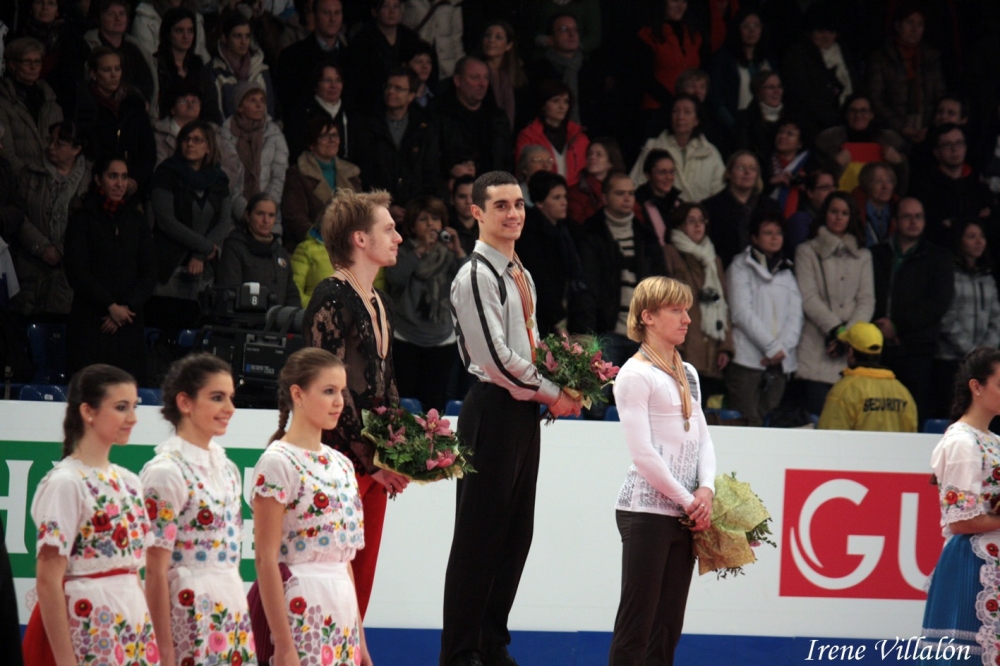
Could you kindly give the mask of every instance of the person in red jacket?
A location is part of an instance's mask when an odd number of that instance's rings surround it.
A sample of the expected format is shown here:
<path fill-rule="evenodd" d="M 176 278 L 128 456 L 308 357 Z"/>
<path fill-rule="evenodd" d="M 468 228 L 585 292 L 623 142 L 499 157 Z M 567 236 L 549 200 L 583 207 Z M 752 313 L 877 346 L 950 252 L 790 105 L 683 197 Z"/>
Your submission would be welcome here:
<path fill-rule="evenodd" d="M 515 161 L 519 160 L 521 152 L 526 145 L 541 145 L 547 147 L 553 159 L 552 171 L 563 176 L 571 188 L 578 182 L 581 170 L 585 167 L 587 151 L 590 142 L 580 125 L 568 119 L 568 114 L 573 102 L 573 95 L 568 86 L 560 81 L 544 81 L 540 88 L 539 100 L 542 100 L 539 116 L 518 134 L 515 151 Z"/>
<path fill-rule="evenodd" d="M 664 19 L 660 25 L 643 27 L 638 34 L 641 45 L 649 48 L 648 57 L 641 57 L 638 62 L 643 63 L 644 71 L 637 72 L 637 76 L 643 83 L 642 109 L 646 111 L 669 107 L 675 92 L 675 87 L 678 76 L 687 69 L 698 69 L 701 65 L 702 35 L 690 25 L 687 14 L 688 0 L 664 0 Z"/>

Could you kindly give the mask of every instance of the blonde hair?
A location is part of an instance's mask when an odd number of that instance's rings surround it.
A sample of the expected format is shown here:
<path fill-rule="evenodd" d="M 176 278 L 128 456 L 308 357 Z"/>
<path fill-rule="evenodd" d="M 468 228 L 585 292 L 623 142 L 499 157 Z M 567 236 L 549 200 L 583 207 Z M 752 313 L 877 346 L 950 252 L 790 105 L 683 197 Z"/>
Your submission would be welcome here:
<path fill-rule="evenodd" d="M 630 304 L 627 322 L 627 337 L 636 342 L 644 342 L 646 337 L 645 325 L 642 319 L 642 313 L 646 311 L 655 312 L 664 307 L 679 305 L 689 308 L 693 305 L 693 297 L 690 287 L 684 283 L 669 277 L 659 276 L 644 278 L 636 287 Z"/>

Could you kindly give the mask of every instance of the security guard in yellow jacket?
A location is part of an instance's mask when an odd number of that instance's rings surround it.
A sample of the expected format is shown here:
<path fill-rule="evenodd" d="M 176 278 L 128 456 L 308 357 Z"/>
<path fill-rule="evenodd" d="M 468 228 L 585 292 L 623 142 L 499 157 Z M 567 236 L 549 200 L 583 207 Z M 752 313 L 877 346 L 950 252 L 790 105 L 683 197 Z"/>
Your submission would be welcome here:
<path fill-rule="evenodd" d="M 883 343 L 883 334 L 874 324 L 859 322 L 840 332 L 837 338 L 848 346 L 847 356 L 849 367 L 843 371 L 842 378 L 829 391 L 817 428 L 824 429 L 855 430 L 893 432 L 916 432 L 918 421 L 916 405 L 912 396 L 903 384 L 896 379 L 892 371 L 879 366 Z"/>

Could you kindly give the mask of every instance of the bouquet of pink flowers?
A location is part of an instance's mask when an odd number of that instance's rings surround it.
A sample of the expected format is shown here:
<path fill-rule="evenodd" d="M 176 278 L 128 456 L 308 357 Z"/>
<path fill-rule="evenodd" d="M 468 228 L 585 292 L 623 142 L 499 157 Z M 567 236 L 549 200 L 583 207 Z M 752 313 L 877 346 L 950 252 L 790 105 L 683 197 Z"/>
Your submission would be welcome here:
<path fill-rule="evenodd" d="M 374 463 L 379 468 L 389 470 L 418 483 L 427 483 L 449 478 L 460 478 L 465 474 L 475 471 L 467 459 L 470 452 L 460 441 L 451 429 L 449 420 L 441 418 L 436 409 L 431 409 L 424 415 L 415 415 L 399 407 L 393 408 L 379 407 L 374 410 L 362 410 L 363 426 L 362 435 L 374 443 L 376 447 Z"/>
<path fill-rule="evenodd" d="M 593 336 L 584 335 L 565 337 L 553 334 L 545 338 L 537 347 L 535 365 L 543 376 L 580 399 L 584 407 L 589 409 L 593 403 L 607 403 L 607 397 L 602 393 L 605 387 L 611 385 L 620 368 L 602 359 L 603 353 L 599 341 Z"/>

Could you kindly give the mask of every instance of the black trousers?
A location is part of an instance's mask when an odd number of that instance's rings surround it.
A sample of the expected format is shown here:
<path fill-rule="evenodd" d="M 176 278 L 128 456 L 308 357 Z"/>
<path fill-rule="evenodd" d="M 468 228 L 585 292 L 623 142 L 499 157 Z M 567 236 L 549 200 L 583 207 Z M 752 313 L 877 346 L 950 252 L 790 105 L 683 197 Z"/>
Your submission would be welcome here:
<path fill-rule="evenodd" d="M 440 664 L 446 666 L 468 652 L 490 652 L 510 643 L 507 623 L 532 540 L 535 496 L 539 459 L 540 432 L 538 403 L 514 400 L 505 389 L 481 381 L 472 387 L 463 403 L 457 431 L 473 450 L 471 462 L 476 472 L 458 481 L 455 528 L 445 579 L 444 610 Z"/>
<path fill-rule="evenodd" d="M 664 515 L 617 510 L 616 519 L 623 543 L 622 566 L 622 590 L 609 657 L 609 666 L 672 666 L 675 650 L 681 635 L 687 599 L 694 565 L 692 532 L 681 526 L 679 518 Z"/>

